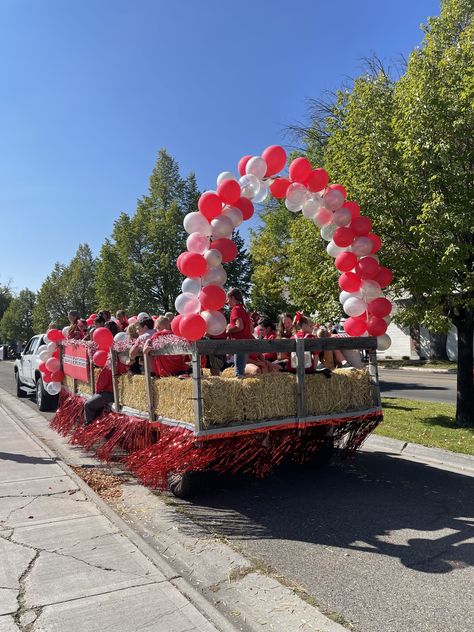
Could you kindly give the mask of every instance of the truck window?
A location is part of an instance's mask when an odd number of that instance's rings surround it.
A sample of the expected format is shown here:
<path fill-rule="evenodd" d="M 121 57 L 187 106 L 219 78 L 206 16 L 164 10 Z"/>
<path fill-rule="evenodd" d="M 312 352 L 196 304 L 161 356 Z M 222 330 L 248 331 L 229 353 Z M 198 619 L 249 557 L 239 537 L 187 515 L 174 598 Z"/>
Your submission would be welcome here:
<path fill-rule="evenodd" d="M 23 352 L 23 355 L 28 355 L 33 353 L 33 350 L 35 346 L 38 339 L 38 337 L 33 337 L 27 344 Z"/>

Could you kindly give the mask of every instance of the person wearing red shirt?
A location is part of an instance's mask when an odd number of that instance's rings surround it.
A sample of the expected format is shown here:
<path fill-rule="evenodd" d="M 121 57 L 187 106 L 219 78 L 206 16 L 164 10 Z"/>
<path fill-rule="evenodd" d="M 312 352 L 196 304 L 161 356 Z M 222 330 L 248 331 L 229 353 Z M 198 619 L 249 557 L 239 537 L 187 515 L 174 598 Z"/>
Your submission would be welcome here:
<path fill-rule="evenodd" d="M 250 317 L 243 304 L 243 299 L 241 291 L 236 288 L 232 288 L 227 294 L 227 303 L 231 309 L 230 320 L 226 330 L 230 338 L 235 340 L 242 339 L 252 339 L 252 327 Z M 235 371 L 235 376 L 240 378 L 245 376 L 246 353 L 237 353 L 234 355 Z"/>
<path fill-rule="evenodd" d="M 191 359 L 189 355 L 156 355 L 151 358 L 152 373 L 153 373 L 158 377 L 163 377 L 176 376 L 185 374 L 189 374 L 191 369 L 190 364 Z M 153 341 L 165 335 L 174 335 L 170 329 L 157 331 L 148 339 L 144 346 L 143 352 L 146 356 L 153 348 Z"/>
<path fill-rule="evenodd" d="M 106 366 L 101 370 L 96 383 L 96 394 L 86 401 L 84 407 L 84 417 L 86 426 L 93 422 L 102 412 L 107 404 L 114 402 L 112 369 Z M 126 373 L 127 369 L 126 365 L 117 360 L 116 373 L 122 375 Z"/>

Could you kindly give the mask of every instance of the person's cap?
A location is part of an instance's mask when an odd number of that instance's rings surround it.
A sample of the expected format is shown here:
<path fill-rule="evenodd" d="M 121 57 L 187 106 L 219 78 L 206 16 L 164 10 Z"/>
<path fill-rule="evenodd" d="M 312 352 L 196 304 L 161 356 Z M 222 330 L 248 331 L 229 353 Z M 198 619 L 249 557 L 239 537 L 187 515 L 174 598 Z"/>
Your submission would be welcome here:
<path fill-rule="evenodd" d="M 80 315 L 79 311 L 75 310 L 71 310 L 68 312 L 68 316 L 70 316 L 78 318 L 80 317 Z"/>
<path fill-rule="evenodd" d="M 151 317 L 145 312 L 140 312 L 137 317 L 137 320 L 140 321 L 145 319 L 149 319 Z"/>

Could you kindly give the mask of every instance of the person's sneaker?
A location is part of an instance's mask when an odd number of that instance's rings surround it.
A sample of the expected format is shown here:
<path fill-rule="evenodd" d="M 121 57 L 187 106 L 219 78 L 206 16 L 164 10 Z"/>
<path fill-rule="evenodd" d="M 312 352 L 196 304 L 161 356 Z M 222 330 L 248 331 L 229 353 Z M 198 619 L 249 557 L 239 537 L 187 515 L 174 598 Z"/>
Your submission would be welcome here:
<path fill-rule="evenodd" d="M 349 364 L 350 363 L 346 361 L 341 364 L 341 368 L 351 370 L 356 370 L 356 368 Z"/>

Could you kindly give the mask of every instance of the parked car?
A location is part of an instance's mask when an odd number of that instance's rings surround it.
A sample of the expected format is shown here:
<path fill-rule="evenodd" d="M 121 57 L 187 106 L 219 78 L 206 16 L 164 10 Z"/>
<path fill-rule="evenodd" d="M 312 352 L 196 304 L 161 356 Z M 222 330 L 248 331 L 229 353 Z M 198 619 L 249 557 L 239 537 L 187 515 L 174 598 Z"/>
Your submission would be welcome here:
<path fill-rule="evenodd" d="M 59 398 L 58 395 L 52 396 L 46 391 L 39 368 L 40 361 L 38 353 L 39 348 L 49 342 L 45 337 L 45 334 L 40 334 L 32 337 L 25 347 L 22 353 L 18 355 L 15 361 L 14 368 L 16 384 L 16 395 L 20 398 L 26 397 L 34 392 L 36 397 L 36 402 L 40 411 L 49 411 L 56 410 Z"/>

